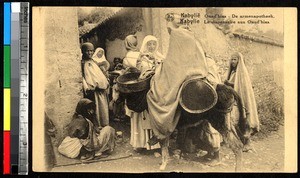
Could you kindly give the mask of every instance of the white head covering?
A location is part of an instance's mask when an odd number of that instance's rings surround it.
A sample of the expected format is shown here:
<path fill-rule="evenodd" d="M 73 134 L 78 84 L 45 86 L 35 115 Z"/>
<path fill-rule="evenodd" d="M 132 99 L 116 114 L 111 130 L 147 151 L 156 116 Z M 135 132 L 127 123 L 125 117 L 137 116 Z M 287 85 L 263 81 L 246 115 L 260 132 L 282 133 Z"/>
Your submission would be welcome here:
<path fill-rule="evenodd" d="M 98 63 L 105 61 L 106 61 L 105 53 L 103 49 L 101 48 L 97 48 L 94 53 L 92 57 L 94 61 L 96 61 Z M 100 58 L 99 58 L 97 54 L 98 54 L 101 50 L 103 54 Z"/>
<path fill-rule="evenodd" d="M 158 52 L 158 47 L 159 45 L 158 40 L 155 36 L 149 35 L 147 35 L 144 39 L 140 49 L 141 54 L 142 53 L 151 53 L 148 50 L 147 43 L 150 41 L 155 41 L 156 43 L 157 44 L 155 49 L 153 53 L 152 51 L 152 53 L 156 60 L 161 61 L 165 58 L 164 57 L 161 53 Z"/>
<path fill-rule="evenodd" d="M 102 66 L 106 69 L 104 70 L 108 70 L 110 66 L 109 62 L 107 61 L 105 56 L 105 52 L 103 48 L 97 48 L 94 53 L 92 57 L 92 59 L 100 66 Z M 99 58 L 97 54 L 101 51 L 102 51 L 103 55 L 100 57 Z"/>
<path fill-rule="evenodd" d="M 231 55 L 238 58 L 238 62 L 236 70 L 235 78 L 234 83 L 234 89 L 240 96 L 242 100 L 243 105 L 244 105 L 249 113 L 249 117 L 248 120 L 251 128 L 255 130 L 255 131 L 259 131 L 260 127 L 260 124 L 258 116 L 256 103 L 254 93 L 252 86 L 252 85 L 248 71 L 244 63 L 243 55 L 242 54 L 238 52 Z M 231 64 L 229 70 L 230 72 L 231 70 Z"/>

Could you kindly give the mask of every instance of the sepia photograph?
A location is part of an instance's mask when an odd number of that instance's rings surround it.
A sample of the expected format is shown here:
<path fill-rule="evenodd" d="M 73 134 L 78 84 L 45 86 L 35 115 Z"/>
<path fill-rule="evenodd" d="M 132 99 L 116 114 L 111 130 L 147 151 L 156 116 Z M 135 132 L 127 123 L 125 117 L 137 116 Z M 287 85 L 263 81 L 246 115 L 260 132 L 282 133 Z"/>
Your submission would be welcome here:
<path fill-rule="evenodd" d="M 49 7 L 37 6 L 32 8 L 32 101 L 33 105 L 32 134 L 32 153 L 33 159 L 32 170 L 36 172 L 90 172 L 101 173 L 105 172 L 124 173 L 181 172 L 187 173 L 226 172 L 297 172 L 297 133 L 296 82 L 297 50 L 292 42 L 296 35 L 296 31 L 297 13 L 296 9 L 282 8 L 231 8 L 197 7 L 179 8 L 113 7 Z"/>

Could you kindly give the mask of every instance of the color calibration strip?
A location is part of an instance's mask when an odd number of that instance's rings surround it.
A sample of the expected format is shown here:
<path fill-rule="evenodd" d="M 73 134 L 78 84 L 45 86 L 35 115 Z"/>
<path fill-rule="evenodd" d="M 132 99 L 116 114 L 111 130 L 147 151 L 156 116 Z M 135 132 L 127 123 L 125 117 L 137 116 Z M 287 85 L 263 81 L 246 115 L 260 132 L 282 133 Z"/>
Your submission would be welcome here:
<path fill-rule="evenodd" d="M 29 46 L 29 2 L 5 2 L 4 5 L 4 69 L 4 87 L 3 91 L 4 95 L 4 115 L 3 124 L 4 128 L 3 141 L 3 174 L 28 174 L 28 91 L 29 85 L 28 81 L 29 70 L 28 72 Z"/>
<path fill-rule="evenodd" d="M 11 5 L 11 56 L 10 54 L 11 60 L 11 115 L 11 128 L 10 132 L 11 136 L 11 159 L 10 157 L 11 163 L 11 174 L 18 174 L 18 163 L 19 157 L 18 159 L 19 147 L 19 79 L 20 81 L 19 77 L 20 45 L 20 3 L 16 2 L 12 2 Z"/>
<path fill-rule="evenodd" d="M 27 175 L 28 173 L 28 116 L 28 112 L 29 104 L 28 100 L 29 96 L 29 12 L 30 8 L 28 2 L 21 2 L 20 25 L 21 28 L 20 33 L 20 49 L 19 72 L 19 100 L 19 152 L 18 159 L 19 157 L 18 168 L 18 173 L 22 175 Z"/>
<path fill-rule="evenodd" d="M 10 174 L 11 172 L 11 163 L 10 156 L 11 152 L 10 147 L 10 131 L 11 109 L 11 95 L 10 97 L 11 91 L 11 80 L 10 82 L 11 74 L 11 69 L 10 56 L 11 48 L 10 44 L 11 34 L 11 8 L 10 3 L 4 3 L 4 42 L 4 46 L 3 44 L 4 50 L 4 92 L 3 90 L 4 98 L 4 113 L 3 127 L 4 125 L 3 131 L 4 129 L 3 138 L 3 174 Z"/>

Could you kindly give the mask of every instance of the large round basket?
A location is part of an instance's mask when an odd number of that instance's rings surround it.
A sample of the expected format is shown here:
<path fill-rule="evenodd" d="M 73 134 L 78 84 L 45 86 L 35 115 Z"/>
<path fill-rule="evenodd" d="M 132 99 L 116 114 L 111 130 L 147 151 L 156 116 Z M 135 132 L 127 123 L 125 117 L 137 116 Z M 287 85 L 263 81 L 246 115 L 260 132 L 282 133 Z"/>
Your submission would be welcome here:
<path fill-rule="evenodd" d="M 216 92 L 213 86 L 205 80 L 201 78 L 196 78 L 185 81 L 183 84 L 183 87 L 181 93 L 180 100 L 180 104 L 183 108 L 185 110 L 190 113 L 202 113 L 209 110 L 210 109 L 217 103 L 218 97 Z"/>
<path fill-rule="evenodd" d="M 146 90 L 150 88 L 150 82 L 152 75 L 150 76 L 148 76 L 144 79 L 139 79 L 140 74 L 139 72 L 136 72 L 132 73 L 127 73 L 119 76 L 116 80 L 120 92 L 125 93 L 133 93 L 142 91 Z"/>

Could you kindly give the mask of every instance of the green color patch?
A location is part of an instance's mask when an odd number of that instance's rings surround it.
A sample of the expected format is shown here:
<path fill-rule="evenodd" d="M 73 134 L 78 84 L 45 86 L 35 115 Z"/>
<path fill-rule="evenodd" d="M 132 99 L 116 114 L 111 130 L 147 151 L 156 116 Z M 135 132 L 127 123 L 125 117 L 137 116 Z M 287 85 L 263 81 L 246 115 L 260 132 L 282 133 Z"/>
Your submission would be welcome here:
<path fill-rule="evenodd" d="M 9 46 L 4 46 L 4 88 L 10 88 L 11 84 L 11 56 L 10 51 L 11 53 L 11 47 Z"/>

